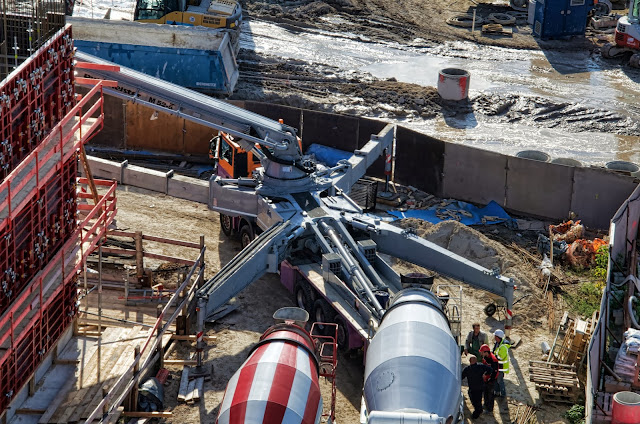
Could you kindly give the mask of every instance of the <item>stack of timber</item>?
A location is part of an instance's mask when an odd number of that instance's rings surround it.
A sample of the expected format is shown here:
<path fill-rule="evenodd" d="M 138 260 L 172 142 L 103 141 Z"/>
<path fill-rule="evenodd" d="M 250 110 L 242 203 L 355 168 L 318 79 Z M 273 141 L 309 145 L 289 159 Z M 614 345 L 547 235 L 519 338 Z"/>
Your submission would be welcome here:
<path fill-rule="evenodd" d="M 553 402 L 574 403 L 576 396 L 579 392 L 579 381 L 577 377 L 576 369 L 575 365 L 558 364 L 541 361 L 529 361 L 529 367 L 530 381 L 534 382 L 543 400 Z"/>
<path fill-rule="evenodd" d="M 210 379 L 210 374 L 203 375 L 201 374 L 195 374 L 195 369 L 185 365 L 182 372 L 177 399 L 180 402 L 184 402 L 188 404 L 192 404 L 200 401 L 201 398 L 204 394 L 204 381 Z"/>
<path fill-rule="evenodd" d="M 597 321 L 598 315 L 596 310 L 591 319 L 585 320 L 578 319 L 570 321 L 561 346 L 554 353 L 553 361 L 562 364 L 573 364 L 577 365 L 581 363 L 585 357 L 589 342 Z"/>
<path fill-rule="evenodd" d="M 537 407 L 535 406 L 520 403 L 517 408 L 515 417 L 512 422 L 512 424 L 537 424 L 538 420 L 536 415 Z"/>

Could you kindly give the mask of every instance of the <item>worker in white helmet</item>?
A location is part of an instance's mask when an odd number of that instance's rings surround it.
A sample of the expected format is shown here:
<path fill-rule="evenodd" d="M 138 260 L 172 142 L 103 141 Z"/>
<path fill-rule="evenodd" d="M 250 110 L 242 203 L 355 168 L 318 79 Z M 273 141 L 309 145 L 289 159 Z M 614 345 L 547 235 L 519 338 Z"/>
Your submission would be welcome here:
<path fill-rule="evenodd" d="M 493 353 L 498 358 L 499 368 L 498 377 L 496 381 L 494 391 L 496 397 L 506 397 L 506 392 L 504 380 L 504 376 L 509 373 L 510 362 L 509 357 L 509 352 L 510 344 L 505 339 L 505 333 L 499 329 L 494 332 L 495 345 L 494 343 Z"/>

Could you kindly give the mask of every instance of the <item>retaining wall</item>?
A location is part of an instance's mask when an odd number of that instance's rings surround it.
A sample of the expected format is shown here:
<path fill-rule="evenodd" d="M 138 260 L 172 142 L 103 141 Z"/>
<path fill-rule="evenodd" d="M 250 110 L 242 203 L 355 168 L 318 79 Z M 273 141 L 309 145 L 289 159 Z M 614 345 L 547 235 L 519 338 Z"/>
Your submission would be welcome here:
<path fill-rule="evenodd" d="M 479 204 L 485 204 L 493 200 L 513 213 L 555 220 L 567 219 L 572 211 L 588 226 L 600 229 L 608 228 L 611 217 L 637 186 L 637 179 L 600 168 L 578 168 L 523 159 L 444 141 L 397 125 L 395 151 L 394 180 L 399 183 L 413 186 L 442 197 L 453 198 Z M 142 105 L 123 103 L 118 100 L 105 103 L 105 130 L 94 139 L 94 143 L 119 148 L 157 150 L 188 154 L 206 154 L 213 131 L 176 117 L 149 120 L 154 111 Z M 285 123 L 297 129 L 303 141 L 303 148 L 316 143 L 348 151 L 352 151 L 363 146 L 372 134 L 378 133 L 387 124 L 379 120 L 305 110 L 293 107 L 248 101 L 232 101 L 236 105 L 275 120 L 283 119 Z M 383 177 L 384 164 L 381 157 L 369 170 L 368 175 Z"/>

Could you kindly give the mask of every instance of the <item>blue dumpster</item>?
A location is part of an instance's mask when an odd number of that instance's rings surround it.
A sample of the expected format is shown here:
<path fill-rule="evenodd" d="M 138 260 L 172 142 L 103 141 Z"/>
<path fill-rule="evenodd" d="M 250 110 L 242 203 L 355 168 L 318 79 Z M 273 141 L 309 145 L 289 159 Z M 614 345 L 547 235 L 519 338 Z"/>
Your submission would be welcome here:
<path fill-rule="evenodd" d="M 586 26 L 589 12 L 594 8 L 594 0 L 536 0 L 533 29 L 533 34 L 542 39 L 579 35 L 585 35 Z"/>

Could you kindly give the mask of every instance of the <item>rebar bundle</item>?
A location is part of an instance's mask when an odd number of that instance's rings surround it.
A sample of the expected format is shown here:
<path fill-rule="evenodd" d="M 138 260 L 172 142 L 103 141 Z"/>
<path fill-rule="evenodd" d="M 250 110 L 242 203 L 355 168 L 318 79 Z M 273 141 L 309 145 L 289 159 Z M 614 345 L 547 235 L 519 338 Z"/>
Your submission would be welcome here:
<path fill-rule="evenodd" d="M 65 25 L 65 14 L 70 14 L 73 6 L 73 0 L 0 0 L 0 81 L 17 67 Z"/>

